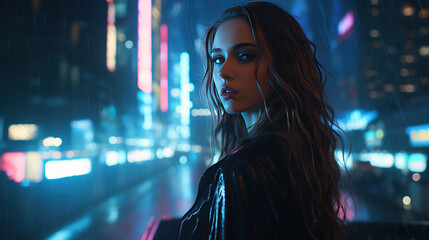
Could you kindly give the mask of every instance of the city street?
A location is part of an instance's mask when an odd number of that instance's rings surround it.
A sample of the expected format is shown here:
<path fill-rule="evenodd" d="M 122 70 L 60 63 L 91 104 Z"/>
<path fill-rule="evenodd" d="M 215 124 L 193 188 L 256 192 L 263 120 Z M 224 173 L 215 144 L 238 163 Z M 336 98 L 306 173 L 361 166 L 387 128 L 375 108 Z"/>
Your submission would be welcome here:
<path fill-rule="evenodd" d="M 151 219 L 163 216 L 176 218 L 182 216 L 192 204 L 196 195 L 199 179 L 206 165 L 198 162 L 190 163 L 173 165 L 160 174 L 122 192 L 93 207 L 85 214 L 54 232 L 46 233 L 41 237 L 35 239 L 57 240 L 62 239 L 101 239 L 110 240 L 119 239 L 128 240 L 141 239 Z M 350 220 L 361 222 L 397 222 L 402 223 L 411 221 L 422 220 L 419 216 L 414 215 L 398 206 L 378 200 L 373 197 L 367 197 L 357 194 L 355 198 L 356 212 L 353 211 L 352 201 L 348 201 L 351 206 L 348 212 Z"/>

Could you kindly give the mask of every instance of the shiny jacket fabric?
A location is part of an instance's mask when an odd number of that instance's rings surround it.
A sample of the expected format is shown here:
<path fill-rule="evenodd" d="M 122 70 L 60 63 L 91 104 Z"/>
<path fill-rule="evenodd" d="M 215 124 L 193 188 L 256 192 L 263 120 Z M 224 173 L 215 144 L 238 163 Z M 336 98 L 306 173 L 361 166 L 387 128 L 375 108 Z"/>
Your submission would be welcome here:
<path fill-rule="evenodd" d="M 308 239 L 300 208 L 296 199 L 292 185 L 286 176 L 284 165 L 285 161 L 292 161 L 288 159 L 289 153 L 286 140 L 275 134 L 266 134 L 244 145 L 206 170 L 201 178 L 196 201 L 189 211 L 183 216 L 180 222 L 178 239 L 302 239 Z"/>

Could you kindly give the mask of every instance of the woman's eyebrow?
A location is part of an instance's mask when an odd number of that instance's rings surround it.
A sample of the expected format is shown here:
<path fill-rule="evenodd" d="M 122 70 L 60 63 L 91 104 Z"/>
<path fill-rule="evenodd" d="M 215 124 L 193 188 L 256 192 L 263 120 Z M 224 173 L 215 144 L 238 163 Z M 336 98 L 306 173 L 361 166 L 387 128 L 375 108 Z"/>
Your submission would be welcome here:
<path fill-rule="evenodd" d="M 239 43 L 233 46 L 232 49 L 235 51 L 242 48 L 247 47 L 256 47 L 254 48 L 258 47 L 253 43 L 243 42 L 245 43 Z M 219 48 L 214 48 L 211 50 L 211 54 L 212 53 L 222 52 L 223 51 Z"/>

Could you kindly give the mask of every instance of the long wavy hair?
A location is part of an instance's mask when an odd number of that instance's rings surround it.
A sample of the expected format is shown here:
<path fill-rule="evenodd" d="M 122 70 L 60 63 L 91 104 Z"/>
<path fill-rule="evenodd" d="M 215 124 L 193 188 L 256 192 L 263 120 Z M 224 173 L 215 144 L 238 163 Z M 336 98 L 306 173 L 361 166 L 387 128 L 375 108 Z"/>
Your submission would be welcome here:
<path fill-rule="evenodd" d="M 213 118 L 212 142 L 220 152 L 221 158 L 243 144 L 267 132 L 286 132 L 285 138 L 288 143 L 289 154 L 284 172 L 296 188 L 302 213 L 309 235 L 314 239 L 342 239 L 344 235 L 344 224 L 346 220 L 346 210 L 341 200 L 339 187 L 342 180 L 341 170 L 334 154 L 338 143 L 344 151 L 344 143 L 342 137 L 335 129 L 340 129 L 335 120 L 333 110 L 327 102 L 324 87 L 326 80 L 326 74 L 322 76 L 322 71 L 326 72 L 316 58 L 316 46 L 309 40 L 296 20 L 288 13 L 276 5 L 264 2 L 252 2 L 245 5 L 234 6 L 224 11 L 220 19 L 213 24 L 207 31 L 205 37 L 206 71 L 203 80 L 203 84 Z M 272 89 L 270 96 L 263 96 L 263 105 L 260 110 L 258 119 L 249 133 L 241 114 L 228 114 L 225 110 L 216 90 L 213 78 L 214 64 L 210 57 L 210 53 L 216 32 L 223 22 L 236 18 L 241 18 L 248 22 L 258 49 L 258 60 L 266 61 L 268 81 Z"/>

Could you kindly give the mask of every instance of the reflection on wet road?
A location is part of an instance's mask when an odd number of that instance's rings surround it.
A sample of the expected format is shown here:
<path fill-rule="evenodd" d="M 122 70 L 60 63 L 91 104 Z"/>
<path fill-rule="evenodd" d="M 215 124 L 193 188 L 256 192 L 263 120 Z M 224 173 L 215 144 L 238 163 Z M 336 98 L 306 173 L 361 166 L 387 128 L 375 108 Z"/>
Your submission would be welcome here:
<path fill-rule="evenodd" d="M 173 165 L 162 173 L 109 199 L 92 208 L 92 210 L 83 216 L 49 236 L 47 240 L 72 239 L 140 239 L 144 232 L 149 220 L 153 217 L 168 215 L 174 217 L 178 217 L 184 214 L 190 207 L 195 197 L 199 179 L 205 167 L 203 164 L 193 163 Z"/>
<path fill-rule="evenodd" d="M 111 197 L 105 201 L 95 206 L 87 213 L 74 221 L 51 234 L 45 239 L 49 240 L 80 239 L 101 239 L 110 240 L 117 239 L 130 240 L 140 239 L 144 232 L 151 218 L 162 216 L 180 217 L 189 209 L 195 198 L 199 180 L 201 175 L 205 168 L 204 164 L 195 162 L 189 163 L 183 164 L 179 164 L 171 166 L 165 171 L 117 195 Z M 364 195 L 360 195 L 355 193 L 354 202 L 349 199 L 348 204 L 350 208 L 347 213 L 351 221 L 404 222 L 422 220 L 422 216 L 417 216 L 397 205 L 387 203 L 375 198 Z M 353 209 L 356 204 L 356 213 Z"/>

